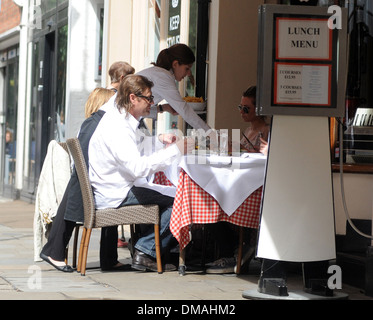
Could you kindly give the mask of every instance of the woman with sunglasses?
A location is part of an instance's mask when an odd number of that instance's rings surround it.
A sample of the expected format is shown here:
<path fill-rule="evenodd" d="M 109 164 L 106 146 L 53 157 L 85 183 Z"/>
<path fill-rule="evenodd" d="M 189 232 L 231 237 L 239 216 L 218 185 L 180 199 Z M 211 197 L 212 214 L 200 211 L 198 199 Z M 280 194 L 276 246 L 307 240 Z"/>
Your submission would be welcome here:
<path fill-rule="evenodd" d="M 270 128 L 269 124 L 266 121 L 266 117 L 262 116 L 258 116 L 256 113 L 256 86 L 250 86 L 243 94 L 241 100 L 241 104 L 238 106 L 242 119 L 246 122 L 250 123 L 250 125 L 245 131 L 241 140 L 241 148 L 250 153 L 266 153 L 268 137 Z"/>
<path fill-rule="evenodd" d="M 192 50 L 185 44 L 176 44 L 160 52 L 154 65 L 137 73 L 139 75 L 144 76 L 153 82 L 152 94 L 154 95 L 154 103 L 150 115 L 151 117 L 155 118 L 157 112 L 167 111 L 174 115 L 178 114 L 190 125 L 196 129 L 203 129 L 207 132 L 210 128 L 196 113 L 190 105 L 182 98 L 178 89 L 176 83 L 191 75 L 191 69 L 195 60 L 195 56 Z M 168 104 L 160 105 L 159 104 L 162 100 L 166 100 Z"/>
<path fill-rule="evenodd" d="M 266 122 L 265 117 L 256 115 L 256 87 L 252 86 L 243 93 L 241 99 L 241 104 L 238 106 L 242 119 L 251 125 L 245 130 L 241 142 L 241 147 L 245 152 L 254 153 L 260 153 L 267 154 L 268 144 L 268 138 L 270 126 Z M 209 264 L 206 270 L 206 274 L 221 274 L 234 273 L 236 268 L 237 263 L 235 253 L 237 249 L 237 245 L 236 231 L 232 229 L 231 224 L 224 222 L 211 225 L 211 233 L 217 245 L 219 253 L 219 259 Z M 241 273 L 247 272 L 249 264 L 255 253 L 257 234 L 256 229 L 249 228 L 245 228 L 244 239 L 245 244 L 243 250 L 243 254 L 241 262 Z"/>

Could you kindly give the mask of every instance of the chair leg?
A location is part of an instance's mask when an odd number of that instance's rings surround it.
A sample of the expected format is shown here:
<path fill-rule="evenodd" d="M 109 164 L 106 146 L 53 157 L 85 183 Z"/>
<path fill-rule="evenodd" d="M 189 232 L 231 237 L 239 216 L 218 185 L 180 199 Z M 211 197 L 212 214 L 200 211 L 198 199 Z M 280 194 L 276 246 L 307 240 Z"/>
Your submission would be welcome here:
<path fill-rule="evenodd" d="M 92 231 L 92 229 L 87 229 L 84 244 L 82 260 L 81 269 L 81 275 L 84 276 L 85 276 L 86 268 L 88 253 L 88 249 L 91 235 Z"/>
<path fill-rule="evenodd" d="M 207 236 L 207 232 L 206 227 L 204 224 L 202 227 L 202 249 L 201 266 L 203 270 L 205 268 L 206 254 Z"/>
<path fill-rule="evenodd" d="M 121 225 L 121 239 L 124 239 L 123 241 L 125 241 L 124 229 L 124 227 L 125 226 Z"/>
<path fill-rule="evenodd" d="M 68 262 L 68 247 L 66 247 L 65 250 L 65 260 L 64 261 L 67 266 Z"/>
<path fill-rule="evenodd" d="M 128 248 L 130 252 L 131 256 L 132 257 L 133 257 L 134 251 L 134 247 L 136 242 L 135 237 L 135 227 L 132 223 L 130 226 L 130 238 L 128 242 Z"/>
<path fill-rule="evenodd" d="M 240 227 L 239 230 L 239 242 L 238 253 L 236 265 L 236 274 L 240 274 L 241 265 L 242 261 L 243 249 L 243 227 Z"/>
<path fill-rule="evenodd" d="M 155 239 L 156 253 L 157 269 L 159 274 L 161 274 L 163 272 L 162 267 L 161 257 L 160 240 L 160 233 L 159 226 L 160 225 L 156 224 L 154 226 Z"/>
<path fill-rule="evenodd" d="M 81 268 L 83 256 L 83 251 L 85 239 L 87 233 L 87 229 L 85 228 L 83 228 L 83 230 L 81 240 L 79 251 L 78 262 L 77 268 L 77 272 L 81 272 Z"/>
<path fill-rule="evenodd" d="M 79 228 L 81 228 L 77 225 L 75 228 L 74 242 L 73 249 L 73 262 L 72 267 L 75 268 L 76 268 L 77 264 L 77 246 L 79 234 Z"/>

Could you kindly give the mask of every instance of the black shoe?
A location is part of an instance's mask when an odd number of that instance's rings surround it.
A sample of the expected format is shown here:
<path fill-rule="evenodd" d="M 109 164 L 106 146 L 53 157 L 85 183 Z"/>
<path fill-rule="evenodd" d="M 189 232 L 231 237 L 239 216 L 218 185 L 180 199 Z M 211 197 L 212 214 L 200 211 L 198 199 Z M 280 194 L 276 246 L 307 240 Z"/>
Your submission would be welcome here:
<path fill-rule="evenodd" d="M 107 271 L 112 272 L 123 271 L 127 271 L 131 270 L 131 265 L 127 264 L 122 264 L 118 266 L 106 267 L 101 267 L 101 270 L 106 272 Z"/>
<path fill-rule="evenodd" d="M 52 262 L 49 258 L 49 257 L 42 253 L 41 252 L 40 256 L 43 260 L 51 265 L 58 270 L 63 272 L 72 273 L 74 271 L 72 267 L 68 265 L 62 266 L 58 266 L 52 263 Z"/>
<path fill-rule="evenodd" d="M 158 270 L 156 260 L 152 257 L 136 249 L 135 248 L 131 267 L 136 270 L 141 271 L 152 271 L 157 272 Z M 162 271 L 166 272 L 171 271 L 175 271 L 177 270 L 176 266 L 175 266 L 171 264 L 167 264 L 163 266 L 162 267 Z"/>

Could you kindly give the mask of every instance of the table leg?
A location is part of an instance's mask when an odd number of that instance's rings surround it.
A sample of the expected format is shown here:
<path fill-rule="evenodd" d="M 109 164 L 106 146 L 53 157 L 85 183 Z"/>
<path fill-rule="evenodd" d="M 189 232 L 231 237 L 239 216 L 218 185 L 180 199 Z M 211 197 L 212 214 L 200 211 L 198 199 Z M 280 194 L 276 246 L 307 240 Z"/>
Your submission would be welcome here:
<path fill-rule="evenodd" d="M 183 249 L 181 249 L 179 253 L 179 274 L 180 276 L 184 276 L 186 271 L 185 258 L 186 253 L 185 248 Z"/>
<path fill-rule="evenodd" d="M 240 274 L 241 265 L 243 252 L 243 227 L 240 227 L 239 230 L 239 240 L 238 253 L 236 265 L 236 274 Z"/>

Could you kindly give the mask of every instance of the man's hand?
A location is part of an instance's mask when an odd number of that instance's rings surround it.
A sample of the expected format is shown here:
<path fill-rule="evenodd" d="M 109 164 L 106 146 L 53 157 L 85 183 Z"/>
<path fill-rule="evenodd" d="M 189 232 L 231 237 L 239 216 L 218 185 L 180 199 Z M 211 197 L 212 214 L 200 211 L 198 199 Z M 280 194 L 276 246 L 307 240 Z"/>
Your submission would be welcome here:
<path fill-rule="evenodd" d="M 172 144 L 176 142 L 178 139 L 178 137 L 174 134 L 160 134 L 158 137 L 161 142 L 166 145 Z"/>
<path fill-rule="evenodd" d="M 183 155 L 186 154 L 191 154 L 192 152 L 195 148 L 195 141 L 193 138 L 187 137 L 182 138 L 184 139 L 179 140 L 176 144 Z"/>

